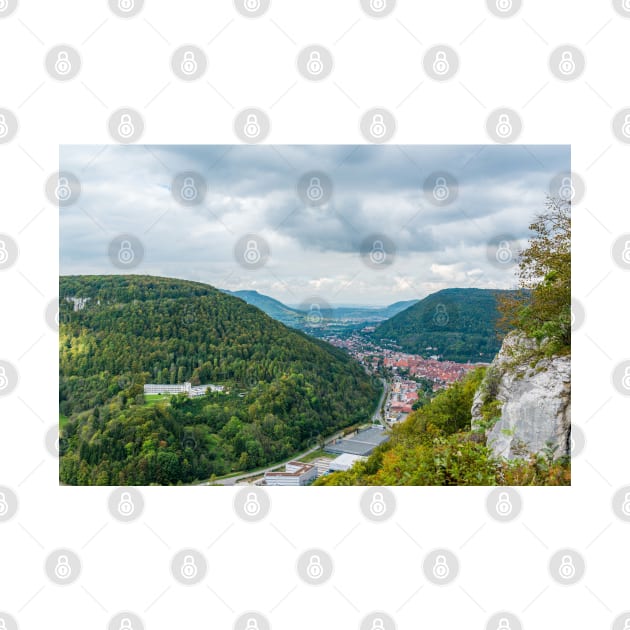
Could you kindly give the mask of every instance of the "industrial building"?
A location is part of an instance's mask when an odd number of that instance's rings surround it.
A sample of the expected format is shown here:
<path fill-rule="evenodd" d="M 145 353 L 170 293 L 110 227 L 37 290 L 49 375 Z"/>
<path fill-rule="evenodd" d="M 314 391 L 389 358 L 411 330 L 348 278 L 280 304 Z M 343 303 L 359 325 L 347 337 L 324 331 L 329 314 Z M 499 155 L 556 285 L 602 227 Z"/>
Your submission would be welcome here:
<path fill-rule="evenodd" d="M 346 453 L 352 455 L 367 456 L 371 454 L 377 446 L 389 439 L 389 435 L 385 432 L 384 427 L 373 427 L 356 432 L 354 436 L 339 439 L 327 445 L 324 450 L 329 453 L 340 454 Z"/>
<path fill-rule="evenodd" d="M 329 463 L 328 468 L 328 472 L 343 472 L 347 471 L 358 461 L 365 461 L 368 457 L 346 453 L 343 453 Z"/>
<path fill-rule="evenodd" d="M 265 484 L 269 486 L 303 486 L 315 480 L 319 474 L 317 468 L 313 465 L 297 461 L 291 461 L 286 464 L 285 471 L 273 472 L 266 472 L 264 476 Z"/>

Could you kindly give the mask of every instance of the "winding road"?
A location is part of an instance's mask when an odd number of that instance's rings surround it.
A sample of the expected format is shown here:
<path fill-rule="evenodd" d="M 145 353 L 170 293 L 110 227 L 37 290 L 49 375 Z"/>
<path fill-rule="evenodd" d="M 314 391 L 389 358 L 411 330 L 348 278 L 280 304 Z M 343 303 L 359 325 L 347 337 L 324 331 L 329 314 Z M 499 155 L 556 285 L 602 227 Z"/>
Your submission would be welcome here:
<path fill-rule="evenodd" d="M 213 481 L 207 481 L 196 484 L 203 486 L 216 485 L 231 486 L 245 479 L 262 476 L 265 472 L 269 472 L 285 465 L 290 461 L 297 460 L 316 451 L 321 449 L 321 445 L 317 445 L 292 457 L 283 462 L 273 464 L 271 466 L 225 478 L 217 479 Z M 386 423 L 381 413 L 381 408 L 389 390 L 389 384 L 385 379 L 381 379 L 383 386 L 383 392 L 372 418 L 372 423 L 379 422 L 386 427 Z M 327 445 L 343 436 L 344 430 L 341 430 L 325 440 L 324 445 Z"/>

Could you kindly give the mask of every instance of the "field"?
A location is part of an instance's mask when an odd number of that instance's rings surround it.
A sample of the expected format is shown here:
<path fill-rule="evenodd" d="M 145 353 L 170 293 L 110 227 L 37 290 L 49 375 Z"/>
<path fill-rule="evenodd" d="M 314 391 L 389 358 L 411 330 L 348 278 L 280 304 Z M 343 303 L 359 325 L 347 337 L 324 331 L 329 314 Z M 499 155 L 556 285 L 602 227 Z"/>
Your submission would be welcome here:
<path fill-rule="evenodd" d="M 151 407 L 156 405 L 157 403 L 162 402 L 169 404 L 170 399 L 170 395 L 166 394 L 167 395 L 159 394 L 144 394 L 144 401 L 145 399 L 144 406 L 147 407 Z"/>

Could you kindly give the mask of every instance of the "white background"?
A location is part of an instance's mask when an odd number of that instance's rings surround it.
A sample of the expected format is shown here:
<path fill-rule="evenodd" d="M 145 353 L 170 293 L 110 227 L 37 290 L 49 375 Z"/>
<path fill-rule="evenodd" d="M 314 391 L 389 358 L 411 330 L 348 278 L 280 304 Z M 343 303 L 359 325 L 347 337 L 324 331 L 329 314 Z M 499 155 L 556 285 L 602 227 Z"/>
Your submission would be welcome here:
<path fill-rule="evenodd" d="M 512 610 L 529 629 L 610 627 L 614 618 L 629 607 L 627 570 L 630 563 L 629 528 L 610 509 L 613 491 L 630 482 L 628 470 L 628 403 L 611 385 L 613 367 L 630 354 L 624 332 L 630 300 L 626 275 L 611 261 L 610 246 L 628 228 L 627 183 L 630 150 L 611 133 L 612 116 L 630 103 L 626 67 L 630 52 L 630 20 L 617 15 L 609 1 L 527 0 L 518 15 L 504 20 L 491 14 L 482 0 L 400 0 L 393 14 L 380 20 L 365 16 L 356 0 L 274 0 L 266 16 L 249 20 L 236 13 L 232 2 L 147 1 L 142 13 L 128 21 L 111 14 L 105 1 L 21 1 L 16 13 L 0 21 L 0 105 L 15 112 L 21 125 L 16 139 L 0 147 L 0 232 L 11 234 L 20 245 L 18 264 L 0 274 L 0 356 L 16 365 L 21 379 L 15 392 L 0 399 L 0 484 L 15 489 L 21 503 L 16 517 L 0 525 L 0 610 L 13 614 L 22 629 L 103 627 L 120 610 L 134 610 L 149 628 L 229 628 L 243 611 L 258 610 L 268 616 L 274 629 L 355 628 L 371 610 L 386 610 L 401 628 L 483 628 L 494 611 Z M 232 510 L 233 488 L 144 488 L 145 511 L 138 521 L 122 525 L 107 512 L 108 488 L 58 488 L 57 461 L 44 447 L 45 432 L 57 422 L 57 335 L 45 323 L 44 312 L 58 288 L 58 211 L 44 195 L 44 182 L 58 167 L 59 143 L 108 143 L 107 116 L 121 105 L 137 108 L 145 119 L 144 143 L 234 143 L 233 118 L 245 106 L 262 107 L 272 118 L 271 143 L 360 143 L 359 119 L 363 111 L 379 105 L 395 113 L 398 143 L 488 143 L 484 122 L 492 109 L 505 105 L 518 111 L 523 121 L 522 144 L 571 143 L 574 170 L 584 178 L 587 193 L 573 212 L 573 292 L 586 308 L 586 323 L 573 337 L 573 421 L 586 433 L 586 448 L 574 459 L 572 488 L 522 488 L 523 512 L 513 523 L 494 522 L 485 511 L 486 488 L 396 488 L 397 512 L 387 523 L 373 524 L 359 511 L 360 488 L 273 489 L 271 514 L 259 524 L 243 523 Z M 332 553 L 336 571 L 328 584 L 312 588 L 298 580 L 294 565 L 301 550 L 319 546 Z M 422 556 L 437 546 L 453 549 L 462 567 L 456 583 L 440 588 L 427 583 L 421 571 Z M 321 83 L 308 83 L 297 74 L 295 59 L 300 48 L 315 42 L 329 47 L 336 61 L 332 75 Z M 47 580 L 43 567 L 47 554 L 58 547 L 71 547 L 80 554 L 84 569 L 78 582 L 62 588 Z M 202 549 L 208 561 L 208 576 L 200 586 L 183 587 L 170 574 L 170 558 L 183 546 Z M 44 71 L 45 52 L 59 42 L 78 47 L 84 63 L 79 77 L 67 83 L 54 82 Z M 207 50 L 208 68 L 205 78 L 189 85 L 173 76 L 169 63 L 174 48 L 192 42 Z M 433 82 L 422 70 L 422 52 L 435 43 L 448 43 L 458 51 L 461 63 L 458 75 L 446 83 Z M 586 556 L 586 576 L 575 586 L 560 586 L 549 577 L 548 559 L 560 547 L 574 547 Z M 548 57 L 557 44 L 574 43 L 586 56 L 586 72 L 575 82 L 561 83 L 549 72 Z"/>

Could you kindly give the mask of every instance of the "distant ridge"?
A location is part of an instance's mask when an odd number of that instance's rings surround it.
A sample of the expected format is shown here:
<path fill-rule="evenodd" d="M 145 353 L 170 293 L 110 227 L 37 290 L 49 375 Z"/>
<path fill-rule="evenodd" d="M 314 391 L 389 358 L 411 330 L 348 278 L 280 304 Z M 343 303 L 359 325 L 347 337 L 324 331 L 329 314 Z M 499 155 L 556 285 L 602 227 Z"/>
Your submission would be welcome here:
<path fill-rule="evenodd" d="M 500 349 L 502 337 L 497 330 L 498 308 L 498 300 L 499 296 L 518 292 L 472 288 L 448 288 L 432 294 L 377 326 L 371 338 L 380 343 L 394 343 L 403 351 L 426 356 L 437 355 L 444 359 L 462 362 L 490 362 Z"/>

